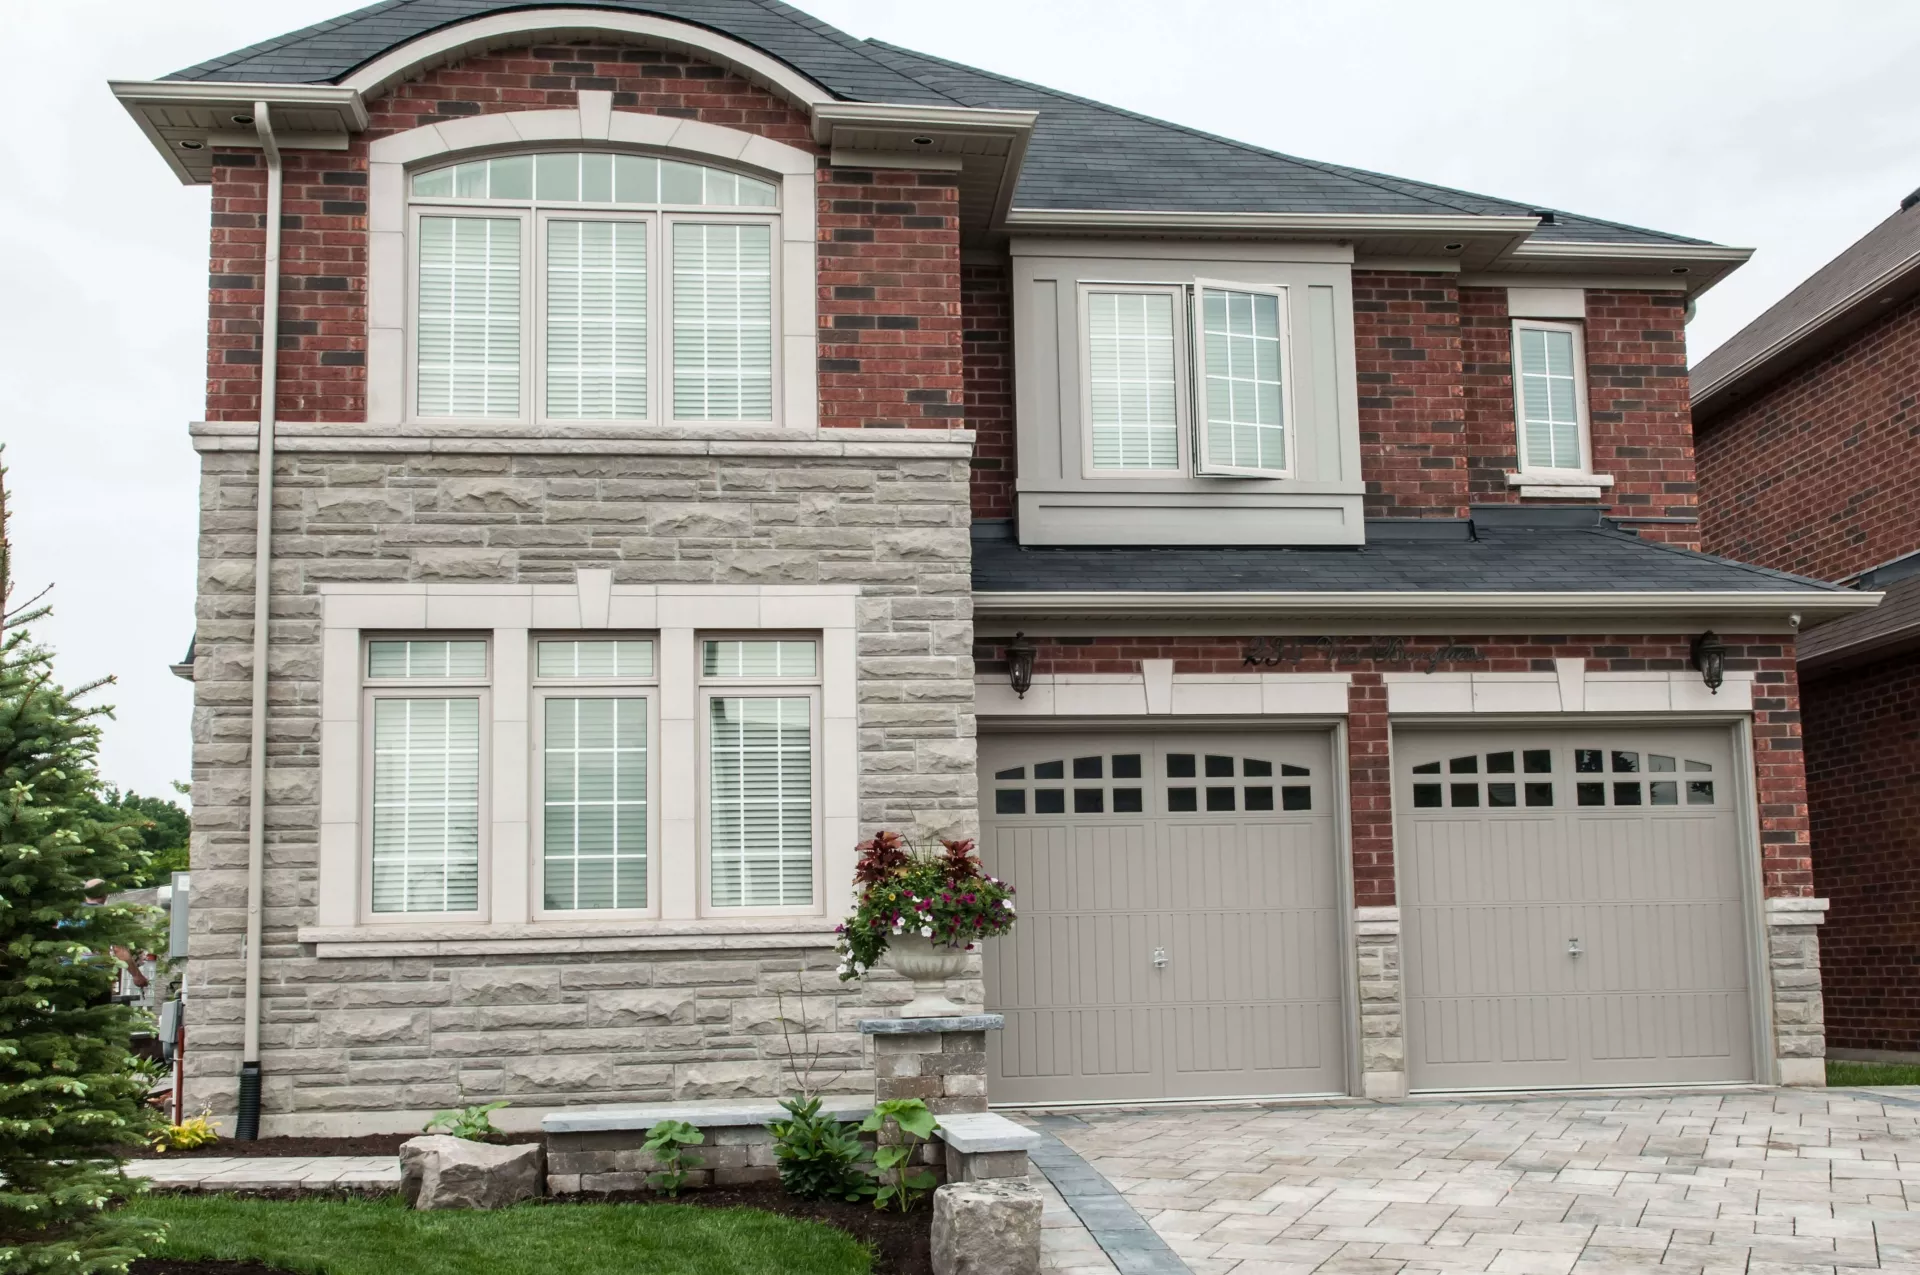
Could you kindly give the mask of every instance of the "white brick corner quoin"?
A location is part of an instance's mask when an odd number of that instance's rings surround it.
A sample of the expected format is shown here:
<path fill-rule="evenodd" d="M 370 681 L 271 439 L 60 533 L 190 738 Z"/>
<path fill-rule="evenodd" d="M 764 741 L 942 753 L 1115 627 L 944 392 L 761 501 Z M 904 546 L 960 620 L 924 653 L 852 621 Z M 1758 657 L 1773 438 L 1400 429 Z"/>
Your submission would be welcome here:
<path fill-rule="evenodd" d="M 849 584 L 812 586 L 613 584 L 611 570 L 581 568 L 570 584 L 322 584 L 321 725 L 319 877 L 314 926 L 301 928 L 300 941 L 318 943 L 321 955 L 360 955 L 368 942 L 432 945 L 482 942 L 497 950 L 614 933 L 820 934 L 849 909 L 859 817 L 856 632 L 860 587 Z M 532 699 L 529 659 L 532 634 L 597 631 L 644 632 L 657 636 L 659 677 L 659 919 L 622 923 L 535 919 L 530 827 L 533 785 L 528 728 Z M 403 918 L 370 922 L 362 904 L 364 700 L 359 666 L 365 633 L 418 633 L 439 631 L 486 635 L 492 648 L 494 693 L 487 697 L 490 782 L 482 853 L 483 899 L 481 915 L 455 924 Z M 815 919 L 784 917 L 719 918 L 701 914 L 698 874 L 697 634 L 746 631 L 819 633 L 821 646 L 821 819 L 824 913 Z"/>

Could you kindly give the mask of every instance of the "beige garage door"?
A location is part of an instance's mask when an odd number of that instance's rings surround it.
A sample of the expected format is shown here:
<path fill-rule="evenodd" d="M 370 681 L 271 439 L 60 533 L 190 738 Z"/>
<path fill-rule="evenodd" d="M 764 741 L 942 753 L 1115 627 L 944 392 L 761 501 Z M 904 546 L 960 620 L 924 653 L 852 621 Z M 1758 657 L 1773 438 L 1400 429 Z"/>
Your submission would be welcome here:
<path fill-rule="evenodd" d="M 1396 799 L 1411 1085 L 1419 1090 L 1741 1081 L 1753 1079 L 1746 890 L 1739 863 L 1738 787 L 1724 729 L 1442 733 L 1404 732 L 1396 737 Z"/>
<path fill-rule="evenodd" d="M 1334 792 L 1325 736 L 1219 735 L 1184 736 L 1036 735 L 989 737 L 982 741 L 981 782 L 985 862 L 1017 887 L 1021 919 L 1013 936 L 988 945 L 987 1007 L 1006 1016 L 1005 1031 L 990 1035 L 990 1095 L 995 1102 L 1058 1102 L 1337 1092 L 1345 1089 L 1332 805 Z"/>

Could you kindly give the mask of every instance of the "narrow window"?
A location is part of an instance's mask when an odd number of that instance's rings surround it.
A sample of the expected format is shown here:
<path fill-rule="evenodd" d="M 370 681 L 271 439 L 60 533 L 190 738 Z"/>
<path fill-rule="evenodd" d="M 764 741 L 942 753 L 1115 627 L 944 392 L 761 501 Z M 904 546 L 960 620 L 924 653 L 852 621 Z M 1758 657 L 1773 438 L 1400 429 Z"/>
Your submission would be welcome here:
<path fill-rule="evenodd" d="M 1088 317 L 1089 414 L 1091 433 L 1091 465 L 1096 470 L 1178 470 L 1180 462 L 1174 303 L 1172 292 L 1142 293 L 1094 292 L 1087 295 Z"/>
<path fill-rule="evenodd" d="M 513 417 L 520 414 L 521 352 L 521 223 L 518 219 L 426 216 L 419 220 L 417 373 L 418 411 L 422 416 Z"/>
<path fill-rule="evenodd" d="M 546 414 L 557 419 L 642 419 L 648 416 L 646 223 L 638 221 L 553 221 L 546 226 Z"/>
<path fill-rule="evenodd" d="M 808 697 L 714 697 L 709 702 L 709 744 L 711 901 L 715 907 L 802 907 L 813 901 L 812 705 Z"/>
<path fill-rule="evenodd" d="M 1280 290 L 1251 291 L 1204 285 L 1198 287 L 1197 321 L 1201 363 L 1195 375 L 1196 399 L 1200 406 L 1201 474 L 1284 475 L 1288 468 L 1285 423 L 1283 357 L 1285 336 L 1284 295 Z"/>
<path fill-rule="evenodd" d="M 1583 439 L 1584 405 L 1584 370 L 1579 366 L 1581 333 L 1577 324 L 1516 323 L 1514 331 L 1516 402 L 1519 430 L 1521 470 L 1564 470 L 1584 472 L 1588 469 Z"/>
<path fill-rule="evenodd" d="M 644 698 L 553 698 L 546 699 L 543 725 L 544 775 L 543 857 L 545 907 L 552 910 L 639 909 L 647 907 L 647 781 L 648 759 L 647 704 Z"/>
<path fill-rule="evenodd" d="M 769 225 L 678 223 L 673 224 L 673 416 L 679 420 L 766 421 L 772 418 L 772 237 Z"/>
<path fill-rule="evenodd" d="M 370 907 L 375 914 L 470 913 L 479 911 L 481 706 L 487 668 L 486 643 L 476 640 L 401 640 L 369 641 L 367 665 L 371 716 Z M 434 689 L 448 683 L 466 683 L 460 691 Z"/>

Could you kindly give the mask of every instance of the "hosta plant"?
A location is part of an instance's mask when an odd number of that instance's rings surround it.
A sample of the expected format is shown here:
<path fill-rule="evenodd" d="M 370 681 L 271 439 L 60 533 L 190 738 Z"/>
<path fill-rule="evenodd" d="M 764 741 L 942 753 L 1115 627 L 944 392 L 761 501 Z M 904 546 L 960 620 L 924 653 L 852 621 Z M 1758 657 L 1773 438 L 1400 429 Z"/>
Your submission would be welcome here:
<path fill-rule="evenodd" d="M 975 950 L 981 941 L 1011 932 L 1015 918 L 1014 887 L 985 872 L 970 840 L 942 840 L 940 850 L 909 845 L 900 835 L 884 831 L 860 845 L 855 877 L 858 893 L 853 913 L 838 928 L 838 974 L 842 981 L 860 978 L 874 966 L 893 938 L 911 935 L 963 950 Z"/>

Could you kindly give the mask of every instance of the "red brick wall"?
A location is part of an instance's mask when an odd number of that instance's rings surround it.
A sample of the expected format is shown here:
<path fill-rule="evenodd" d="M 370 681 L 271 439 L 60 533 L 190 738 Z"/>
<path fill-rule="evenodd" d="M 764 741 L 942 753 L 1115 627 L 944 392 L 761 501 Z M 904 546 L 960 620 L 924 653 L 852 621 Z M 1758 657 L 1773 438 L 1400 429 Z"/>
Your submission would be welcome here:
<path fill-rule="evenodd" d="M 1459 293 L 1448 276 L 1356 270 L 1353 277 L 1361 462 L 1366 491 L 1365 512 L 1370 517 L 1467 516 L 1468 484 Z"/>
<path fill-rule="evenodd" d="M 688 118 L 760 134 L 818 153 L 804 112 L 718 67 L 664 51 L 631 47 L 577 45 L 500 51 L 433 70 L 369 104 L 371 124 L 345 152 L 288 152 L 285 167 L 279 416 L 287 421 L 359 421 L 365 419 L 366 161 L 371 140 L 434 121 L 485 113 L 573 107 L 580 89 L 612 91 L 615 108 Z M 953 427 L 962 425 L 957 194 L 951 175 L 822 170 L 819 196 L 822 424 Z M 257 420 L 263 287 L 265 173 L 257 152 L 214 153 L 207 417 L 212 420 Z"/>
<path fill-rule="evenodd" d="M 1776 382 L 1734 410 L 1703 423 L 1697 431 L 1705 542 L 1711 552 L 1824 579 L 1843 579 L 1920 548 L 1920 410 L 1920 297 L 1906 302 L 1823 357 Z"/>
<path fill-rule="evenodd" d="M 1589 290 L 1586 296 L 1587 365 L 1594 469 L 1616 479 L 1609 495 L 1610 513 L 1621 516 L 1696 518 L 1696 493 L 1684 327 L 1684 297 L 1679 293 Z M 1649 523 L 1636 525 L 1642 537 L 1699 548 L 1698 523 Z"/>
<path fill-rule="evenodd" d="M 1519 464 L 1512 375 L 1512 332 L 1505 288 L 1459 288 L 1463 361 L 1462 371 L 1469 492 L 1473 503 L 1498 503 L 1517 499 L 1507 477 Z"/>
<path fill-rule="evenodd" d="M 1015 505 L 1016 451 L 1015 445 L 1010 263 L 1004 260 L 996 263 L 970 263 L 962 266 L 963 363 L 967 424 L 977 433 L 972 468 L 972 515 L 978 519 L 1011 518 Z"/>
<path fill-rule="evenodd" d="M 1727 636 L 1727 668 L 1755 672 L 1753 734 L 1765 888 L 1768 896 L 1810 896 L 1815 878 L 1809 858 L 1806 782 L 1801 749 L 1799 699 L 1792 648 L 1769 636 Z M 1354 673 L 1349 695 L 1349 766 L 1352 778 L 1356 906 L 1394 904 L 1391 797 L 1385 691 L 1378 674 L 1426 669 L 1426 660 L 1329 659 L 1325 654 L 1311 654 L 1289 670 Z M 1435 671 L 1553 671 L 1556 658 L 1585 658 L 1591 671 L 1685 670 L 1691 664 L 1687 638 L 1674 635 L 1596 635 L 1585 637 L 1502 635 L 1429 635 L 1404 638 L 1409 648 L 1430 650 L 1452 644 L 1475 647 L 1485 659 L 1471 663 L 1442 662 Z M 1037 650 L 1035 674 L 1136 673 L 1141 659 L 1172 659 L 1175 673 L 1246 673 L 1245 638 L 1200 636 L 1030 638 Z M 982 674 L 1005 674 L 1004 645 L 988 641 L 975 644 L 976 666 Z M 1370 638 L 1341 638 L 1342 644 L 1368 645 Z"/>
<path fill-rule="evenodd" d="M 1920 873 L 1914 869 L 1920 862 L 1920 659 L 1911 654 L 1808 682 L 1803 688 L 1808 796 L 1812 812 L 1815 887 L 1832 905 L 1820 936 L 1827 1039 L 1835 1047 L 1920 1051 Z"/>

